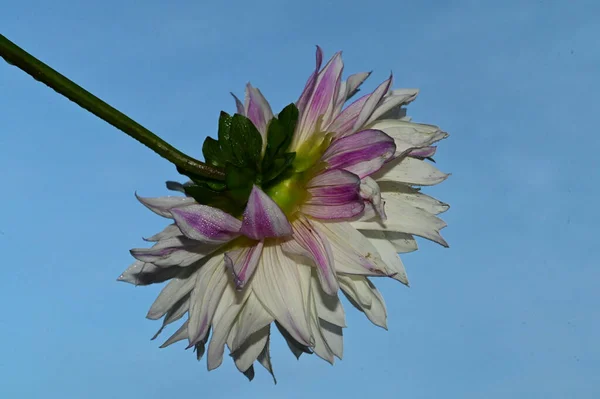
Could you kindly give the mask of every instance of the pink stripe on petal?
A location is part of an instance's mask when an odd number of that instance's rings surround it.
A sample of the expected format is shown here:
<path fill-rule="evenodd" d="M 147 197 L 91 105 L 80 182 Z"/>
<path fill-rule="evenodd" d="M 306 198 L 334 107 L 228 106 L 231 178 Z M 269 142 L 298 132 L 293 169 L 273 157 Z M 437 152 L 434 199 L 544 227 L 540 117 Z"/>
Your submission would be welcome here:
<path fill-rule="evenodd" d="M 266 145 L 266 133 L 267 125 L 273 117 L 273 114 L 270 105 L 262 94 L 259 89 L 255 88 L 250 84 L 248 82 L 246 89 L 246 101 L 245 107 L 246 115 L 252 122 L 264 138 L 262 143 Z"/>
<path fill-rule="evenodd" d="M 388 92 L 391 86 L 392 82 L 392 77 L 390 74 L 390 77 L 376 88 L 365 103 L 354 125 L 354 130 L 357 130 L 363 127 L 367 121 L 371 116 L 384 97 Z"/>
<path fill-rule="evenodd" d="M 256 245 L 237 249 L 226 252 L 224 256 L 226 266 L 233 275 L 235 286 L 237 290 L 241 290 L 254 273 L 262 252 L 263 242 L 259 241 Z"/>
<path fill-rule="evenodd" d="M 170 209 L 177 225 L 186 236 L 192 239 L 210 243 L 226 242 L 239 235 L 239 231 L 242 226 L 242 222 L 234 217 L 219 209 L 204 205 L 196 204 L 183 207 Z"/>
<path fill-rule="evenodd" d="M 334 133 L 336 138 L 340 138 L 355 132 L 353 128 L 361 110 L 368 99 L 370 95 L 365 95 L 354 102 L 344 109 L 327 128 L 327 131 Z"/>
<path fill-rule="evenodd" d="M 290 224 L 282 210 L 269 196 L 256 186 L 253 186 L 243 217 L 242 226 L 240 232 L 248 237 L 257 240 L 262 240 L 263 238 L 288 236 L 292 234 L 292 229 Z"/>
<path fill-rule="evenodd" d="M 426 158 L 431 157 L 436 154 L 437 147 L 435 146 L 428 146 L 411 151 L 408 155 L 414 157 Z"/>
<path fill-rule="evenodd" d="M 322 205 L 316 205 L 306 204 L 301 207 L 301 212 L 312 217 L 319 219 L 344 219 L 351 218 L 361 213 L 364 208 L 364 204 L 362 200 L 340 205 L 332 205 L 328 206 Z"/>
<path fill-rule="evenodd" d="M 335 203 L 345 203 L 358 199 L 359 186 L 354 184 L 350 185 L 330 186 L 313 188 L 306 190 L 311 194 L 311 198 L 306 203 L 322 203 L 319 201 L 339 201 Z M 328 198 L 337 198 L 335 199 L 326 199 Z"/>
<path fill-rule="evenodd" d="M 361 178 L 361 179 L 379 170 L 384 163 L 393 156 L 396 149 L 394 139 L 382 132 L 377 130 L 365 130 L 335 141 L 327 150 L 321 159 L 328 163 L 330 169 L 343 169 L 355 174 Z"/>
<path fill-rule="evenodd" d="M 360 179 L 355 175 L 349 172 L 339 169 L 334 169 L 332 170 L 328 170 L 316 176 L 307 183 L 307 188 L 311 188 L 331 186 L 346 185 L 360 185 Z"/>
<path fill-rule="evenodd" d="M 313 93 L 318 73 L 322 63 L 322 59 L 323 55 L 322 50 L 319 46 L 317 46 L 316 53 L 316 66 L 315 71 L 311 75 L 308 80 L 305 86 L 301 95 L 296 104 L 301 116 L 307 105 L 309 100 Z"/>
<path fill-rule="evenodd" d="M 304 248 L 309 252 L 317 268 L 317 272 L 321 286 L 324 292 L 330 295 L 335 295 L 339 288 L 335 272 L 333 254 L 327 237 L 317 229 L 305 218 L 298 218 L 292 225 L 294 232 L 294 239 Z"/>

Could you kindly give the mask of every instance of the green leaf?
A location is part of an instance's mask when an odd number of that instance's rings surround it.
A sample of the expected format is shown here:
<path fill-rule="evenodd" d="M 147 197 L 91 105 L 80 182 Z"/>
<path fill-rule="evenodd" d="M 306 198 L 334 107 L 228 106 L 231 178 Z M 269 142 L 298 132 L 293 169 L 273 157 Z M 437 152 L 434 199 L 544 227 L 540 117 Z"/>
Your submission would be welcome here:
<path fill-rule="evenodd" d="M 225 166 L 226 159 L 223 155 L 219 141 L 216 140 L 208 136 L 204 141 L 202 150 L 206 162 L 212 165 L 216 166 L 221 167 Z"/>
<path fill-rule="evenodd" d="M 261 183 L 265 184 L 273 180 L 283 173 L 287 168 L 291 166 L 295 158 L 296 153 L 286 153 L 278 157 L 273 160 L 269 169 L 266 173 L 263 173 Z"/>
<path fill-rule="evenodd" d="M 262 164 L 262 168 L 263 172 L 271 168 L 271 165 L 274 160 L 282 155 L 290 145 L 298 119 L 298 110 L 295 104 L 290 104 L 280 112 L 277 119 L 274 118 L 270 121 L 267 133 L 267 143 L 265 153 Z"/>
<path fill-rule="evenodd" d="M 235 114 L 232 119 L 229 140 L 233 153 L 233 160 L 237 166 L 244 166 L 256 170 L 260 159 L 262 144 L 262 138 L 259 132 L 250 120 L 246 117 L 239 114 Z"/>
<path fill-rule="evenodd" d="M 221 148 L 222 156 L 226 161 L 233 161 L 233 152 L 230 141 L 230 136 L 232 121 L 232 117 L 222 110 L 219 119 L 218 140 Z"/>
<path fill-rule="evenodd" d="M 238 167 L 230 163 L 228 163 L 226 167 L 226 176 L 225 181 L 227 186 L 228 194 L 238 205 L 245 205 L 257 176 L 256 170 Z"/>

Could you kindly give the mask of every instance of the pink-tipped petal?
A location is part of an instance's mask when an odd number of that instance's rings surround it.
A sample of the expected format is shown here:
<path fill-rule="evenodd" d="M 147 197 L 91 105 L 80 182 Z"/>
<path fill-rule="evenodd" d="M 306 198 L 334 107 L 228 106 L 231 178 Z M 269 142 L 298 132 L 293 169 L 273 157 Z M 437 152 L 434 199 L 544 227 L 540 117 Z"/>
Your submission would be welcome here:
<path fill-rule="evenodd" d="M 259 89 L 255 88 L 250 84 L 248 82 L 246 89 L 246 100 L 245 109 L 246 115 L 252 122 L 261 134 L 263 139 L 263 145 L 266 145 L 266 141 L 267 125 L 273 117 L 273 113 L 269 104 Z"/>
<path fill-rule="evenodd" d="M 437 147 L 435 146 L 429 146 L 425 147 L 413 150 L 408 154 L 409 156 L 421 158 L 429 158 L 436 154 Z"/>
<path fill-rule="evenodd" d="M 256 245 L 233 250 L 225 253 L 225 264 L 228 269 L 233 275 L 234 283 L 237 290 L 241 290 L 252 276 L 257 265 L 263 248 L 263 242 L 259 240 Z"/>
<path fill-rule="evenodd" d="M 244 212 L 242 225 L 240 233 L 256 240 L 261 240 L 265 238 L 284 237 L 292 234 L 292 228 L 284 213 L 274 201 L 258 187 L 254 186 L 251 192 L 246 208 Z"/>
<path fill-rule="evenodd" d="M 365 130 L 337 140 L 332 143 L 323 156 L 322 160 L 328 163 L 329 169 L 343 169 L 355 174 L 361 178 L 361 179 L 379 170 L 384 163 L 394 155 L 396 148 L 393 138 L 378 130 Z"/>
<path fill-rule="evenodd" d="M 311 224 L 308 219 L 301 217 L 296 220 L 292 225 L 294 232 L 294 238 L 305 250 L 309 252 L 316 266 L 319 279 L 322 289 L 329 295 L 336 295 L 339 286 L 338 286 L 335 272 L 333 254 L 327 237 Z"/>
<path fill-rule="evenodd" d="M 205 205 L 195 204 L 183 207 L 175 208 L 170 210 L 177 225 L 187 237 L 207 243 L 221 243 L 229 241 L 239 235 L 239 231 L 242 226 L 242 222 L 234 217 L 219 209 Z"/>
<path fill-rule="evenodd" d="M 315 71 L 311 75 L 308 80 L 300 97 L 296 104 L 301 116 L 305 109 L 311 96 L 312 96 L 314 89 L 318 73 L 321 67 L 323 55 L 322 49 L 317 45 L 316 52 L 316 66 Z"/>
<path fill-rule="evenodd" d="M 239 98 L 233 93 L 229 93 L 233 96 L 236 106 L 236 112 L 239 114 L 246 116 L 246 114 L 243 103 L 239 100 Z"/>

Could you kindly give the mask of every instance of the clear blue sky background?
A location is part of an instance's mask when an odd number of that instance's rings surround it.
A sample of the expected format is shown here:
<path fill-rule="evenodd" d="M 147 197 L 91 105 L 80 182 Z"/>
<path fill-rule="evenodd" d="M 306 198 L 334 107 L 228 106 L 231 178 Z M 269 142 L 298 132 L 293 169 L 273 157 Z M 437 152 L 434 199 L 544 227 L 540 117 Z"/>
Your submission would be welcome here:
<path fill-rule="evenodd" d="M 219 110 L 234 110 L 229 90 L 241 94 L 247 80 L 260 87 L 277 109 L 296 99 L 314 64 L 314 44 L 320 44 L 328 55 L 343 49 L 347 73 L 374 70 L 370 90 L 394 70 L 397 86 L 422 88 L 421 95 L 408 109 L 416 120 L 438 124 L 452 134 L 439 148 L 438 166 L 454 175 L 442 185 L 425 191 L 451 203 L 444 234 L 452 246 L 448 250 L 421 240 L 420 251 L 403 257 L 413 286 L 409 289 L 391 280 L 378 282 L 389 307 L 389 332 L 371 325 L 362 315 L 348 307 L 349 327 L 345 332 L 345 358 L 332 367 L 314 356 L 296 360 L 278 337 L 271 348 L 278 385 L 260 368 L 250 384 L 227 358 L 220 369 L 209 373 L 182 344 L 161 350 L 149 339 L 160 325 L 143 318 L 160 287 L 137 287 L 114 281 L 131 262 L 128 249 L 143 245 L 142 238 L 158 231 L 167 223 L 136 202 L 133 191 L 149 196 L 166 194 L 163 181 L 179 178 L 173 167 L 130 138 L 61 97 L 17 69 L 0 62 L 0 249 L 2 256 L 0 339 L 0 398 L 228 398 L 382 397 L 423 398 L 600 398 L 598 222 L 600 132 L 597 123 L 600 61 L 599 1 L 394 1 L 116 1 L 3 1 L 0 16 L 1 33 L 188 153 L 199 157 L 204 136 L 214 134 Z"/>

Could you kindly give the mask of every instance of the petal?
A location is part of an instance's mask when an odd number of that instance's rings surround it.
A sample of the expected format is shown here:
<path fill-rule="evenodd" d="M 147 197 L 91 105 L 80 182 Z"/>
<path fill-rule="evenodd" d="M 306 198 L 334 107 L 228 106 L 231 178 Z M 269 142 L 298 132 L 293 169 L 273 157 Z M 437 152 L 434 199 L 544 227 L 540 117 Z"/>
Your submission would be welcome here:
<path fill-rule="evenodd" d="M 315 271 L 311 277 L 313 281 L 310 286 L 311 288 L 311 293 L 314 297 L 316 311 L 319 317 L 324 320 L 337 326 L 344 327 L 346 326 L 345 319 L 345 313 L 342 305 L 337 295 L 329 295 L 325 293 L 318 282 L 318 278 Z"/>
<path fill-rule="evenodd" d="M 355 175 L 349 172 L 339 169 L 334 169 L 330 170 L 327 170 L 311 179 L 307 184 L 307 188 L 310 189 L 331 187 L 351 185 L 357 187 L 360 183 L 360 179 Z"/>
<path fill-rule="evenodd" d="M 320 325 L 320 331 L 328 347 L 333 354 L 341 360 L 343 356 L 343 332 L 342 328 L 336 325 L 330 323 L 324 320 L 320 319 L 319 321 Z"/>
<path fill-rule="evenodd" d="M 397 109 L 415 100 L 419 92 L 419 89 L 397 89 L 391 91 L 388 95 L 384 97 L 372 114 L 370 116 L 367 122 L 368 124 L 376 120 L 381 119 L 392 113 Z"/>
<path fill-rule="evenodd" d="M 216 309 L 220 301 L 227 284 L 227 277 L 225 272 L 223 256 L 215 256 L 199 269 L 194 286 L 191 292 L 190 303 L 188 332 L 190 347 L 200 341 L 207 333 L 211 324 Z"/>
<path fill-rule="evenodd" d="M 390 88 L 392 81 L 392 75 L 385 81 L 378 86 L 369 97 L 362 108 L 357 119 L 354 124 L 353 129 L 356 130 L 361 129 L 365 125 L 367 121 L 372 115 L 377 107 L 380 103 L 383 98 L 388 92 Z"/>
<path fill-rule="evenodd" d="M 269 313 L 257 298 L 254 293 L 250 293 L 247 300 L 238 316 L 238 318 L 233 327 L 228 340 L 231 343 L 230 348 L 232 352 L 239 350 L 251 336 L 272 323 L 274 320 L 273 316 Z"/>
<path fill-rule="evenodd" d="M 359 189 L 360 183 L 360 179 L 352 173 L 339 169 L 333 169 L 324 172 L 309 181 L 306 188 L 311 197 L 304 203 L 315 205 L 339 205 L 347 203 L 360 201 Z"/>
<path fill-rule="evenodd" d="M 435 155 L 437 148 L 436 146 L 429 146 L 425 147 L 413 150 L 408 154 L 409 156 L 421 158 L 430 158 L 434 156 L 432 155 Z"/>
<path fill-rule="evenodd" d="M 314 218 L 329 220 L 351 218 L 361 213 L 364 208 L 364 203 L 360 200 L 349 203 L 340 205 L 331 205 L 329 206 L 305 204 L 300 208 L 301 212 Z"/>
<path fill-rule="evenodd" d="M 336 295 L 339 288 L 335 272 L 333 254 L 328 239 L 318 228 L 311 224 L 309 220 L 303 217 L 299 217 L 292 225 L 294 232 L 294 239 L 309 253 L 311 258 L 316 266 L 318 278 L 322 288 L 328 295 Z"/>
<path fill-rule="evenodd" d="M 314 341 L 313 350 L 315 354 L 331 364 L 335 363 L 334 362 L 334 354 L 329 348 L 322 334 L 318 317 L 316 313 L 315 305 L 314 300 L 311 295 L 310 301 L 310 305 L 311 309 L 310 314 L 310 324 L 312 335 Z"/>
<path fill-rule="evenodd" d="M 294 151 L 318 130 L 328 125 L 333 116 L 335 106 L 335 102 L 339 88 L 343 67 L 343 63 L 341 57 L 341 53 L 337 52 L 318 75 L 315 84 L 314 90 L 301 116 L 290 148 Z M 318 126 L 318 120 L 321 120 L 322 126 Z"/>
<path fill-rule="evenodd" d="M 289 333 L 286 329 L 277 322 L 274 322 L 281 334 L 285 339 L 288 346 L 290 350 L 298 360 L 303 353 L 309 354 L 313 353 L 310 347 L 301 344 L 294 339 Z"/>
<path fill-rule="evenodd" d="M 386 201 L 386 210 L 388 218 L 385 222 L 353 222 L 352 226 L 358 229 L 369 230 L 392 231 L 413 234 L 433 241 L 443 246 L 448 247 L 447 243 L 440 235 L 440 230 L 446 227 L 446 223 L 437 217 L 421 209 L 416 208 L 405 202 L 392 197 L 389 197 Z"/>
<path fill-rule="evenodd" d="M 176 223 L 183 233 L 189 238 L 207 243 L 223 243 L 229 241 L 239 235 L 240 228 L 242 227 L 242 222 L 234 217 L 219 209 L 204 205 L 196 204 L 173 209 L 172 213 Z"/>
<path fill-rule="evenodd" d="M 316 52 L 316 67 L 313 73 L 309 78 L 299 99 L 296 104 L 300 114 L 304 111 L 313 92 L 315 86 L 318 73 L 321 67 L 323 55 L 322 49 L 317 45 Z"/>
<path fill-rule="evenodd" d="M 156 339 L 166 326 L 182 318 L 187 312 L 189 308 L 190 303 L 188 294 L 177 302 L 166 314 L 163 320 L 163 323 L 160 329 L 155 334 L 151 339 L 152 340 Z"/>
<path fill-rule="evenodd" d="M 380 170 L 371 177 L 378 181 L 387 181 L 404 183 L 424 186 L 428 186 L 438 184 L 448 178 L 450 174 L 443 173 L 430 163 L 414 158 L 407 157 L 403 158 L 398 158 L 388 163 Z"/>
<path fill-rule="evenodd" d="M 183 236 L 183 234 L 179 228 L 174 224 L 169 224 L 163 231 L 152 236 L 148 238 L 144 238 L 145 241 L 155 242 L 179 236 Z"/>
<path fill-rule="evenodd" d="M 213 332 L 211 338 L 208 348 L 207 359 L 207 366 L 209 371 L 221 366 L 224 350 L 224 346 L 236 319 L 251 290 L 245 290 L 244 294 L 236 292 L 231 285 L 227 285 L 224 291 L 220 302 L 214 314 L 212 328 Z"/>
<path fill-rule="evenodd" d="M 329 223 L 323 223 L 313 220 L 313 224 L 322 231 L 327 237 L 331 245 L 334 257 L 336 270 L 338 273 L 362 275 L 383 276 L 388 275 L 385 264 L 377 252 L 376 248 L 359 232 L 347 222 Z"/>
<path fill-rule="evenodd" d="M 275 384 L 277 384 L 277 381 L 274 375 L 274 374 L 271 362 L 270 353 L 270 334 L 268 335 L 267 341 L 262 351 L 259 355 L 257 360 L 258 360 L 261 365 L 266 369 L 267 369 L 273 378 Z"/>
<path fill-rule="evenodd" d="M 405 268 L 392 243 L 386 239 L 384 232 L 379 231 L 372 235 L 369 239 L 380 255 L 382 259 L 388 267 L 390 276 L 396 280 L 408 286 L 409 284 Z"/>
<path fill-rule="evenodd" d="M 174 278 L 181 273 L 181 268 L 177 267 L 173 267 L 165 268 L 156 266 L 151 263 L 143 262 L 138 260 L 131 265 L 118 277 L 117 281 L 127 282 L 136 285 L 148 285 L 163 282 Z"/>
<path fill-rule="evenodd" d="M 246 116 L 246 115 L 243 103 L 242 103 L 236 95 L 232 93 L 229 93 L 233 96 L 236 106 L 236 110 L 238 114 Z"/>
<path fill-rule="evenodd" d="M 335 138 L 340 138 L 355 132 L 354 127 L 356 121 L 359 115 L 361 110 L 368 99 L 370 95 L 364 95 L 351 104 L 342 111 L 327 128 L 327 131 L 335 133 Z"/>
<path fill-rule="evenodd" d="M 384 163 L 395 154 L 396 147 L 393 138 L 378 130 L 364 130 L 334 141 L 323 155 L 322 160 L 328 163 L 328 168 L 333 169 L 344 169 L 359 176 L 361 179 L 379 170 Z"/>
<path fill-rule="evenodd" d="M 401 253 L 407 253 L 416 251 L 418 248 L 416 241 L 411 234 L 403 233 L 392 231 L 382 231 L 385 237 L 395 248 L 396 252 Z M 380 230 L 359 230 L 364 236 L 370 239 L 374 238 L 376 239 L 380 237 Z"/>
<path fill-rule="evenodd" d="M 250 336 L 239 349 L 232 352 L 231 355 L 234 359 L 237 368 L 242 372 L 248 370 L 263 350 L 267 342 L 270 331 L 269 324 Z"/>
<path fill-rule="evenodd" d="M 184 340 L 188 338 L 187 331 L 188 321 L 186 320 L 173 335 L 164 342 L 160 347 L 160 348 L 164 348 L 174 343 Z"/>
<path fill-rule="evenodd" d="M 181 266 L 183 267 L 188 266 L 200 260 L 218 249 L 218 244 L 207 244 L 189 239 L 183 236 L 176 237 L 160 241 L 150 248 L 135 248 L 130 251 L 131 255 L 137 259 L 144 262 L 150 262 L 159 267 Z"/>
<path fill-rule="evenodd" d="M 385 202 L 382 200 L 380 188 L 376 181 L 369 177 L 365 177 L 365 178 L 361 180 L 360 190 L 360 194 L 362 198 L 366 201 L 370 202 L 381 220 L 387 219 L 384 208 Z"/>
<path fill-rule="evenodd" d="M 233 276 L 235 286 L 237 290 L 241 290 L 252 276 L 257 265 L 263 248 L 263 242 L 259 241 L 254 245 L 241 248 L 226 252 L 225 255 L 225 265 Z"/>
<path fill-rule="evenodd" d="M 346 101 L 355 95 L 359 90 L 359 88 L 362 84 L 371 74 L 371 72 L 363 72 L 361 73 L 357 73 L 349 76 L 346 81 Z"/>
<path fill-rule="evenodd" d="M 387 330 L 387 312 L 383 298 L 373 284 L 366 277 L 350 276 L 340 276 L 340 285 L 344 293 L 348 299 L 355 307 L 363 312 L 372 323 Z"/>
<path fill-rule="evenodd" d="M 305 307 L 300 282 L 298 267 L 292 260 L 284 255 L 278 245 L 266 245 L 253 279 L 253 289 L 257 297 L 265 308 L 298 343 L 307 346 L 312 345 Z"/>
<path fill-rule="evenodd" d="M 263 238 L 288 236 L 292 234 L 292 228 L 287 218 L 279 206 L 266 194 L 257 186 L 253 186 L 246 208 L 243 215 L 243 222 L 240 232 L 248 237 L 257 240 L 262 240 Z"/>
<path fill-rule="evenodd" d="M 449 136 L 437 126 L 421 124 L 400 120 L 382 120 L 369 124 L 369 128 L 380 130 L 394 139 L 397 146 L 396 155 L 403 154 L 408 150 L 430 146 L 432 144 Z"/>
<path fill-rule="evenodd" d="M 175 304 L 188 294 L 193 289 L 198 271 L 194 271 L 190 268 L 182 269 L 182 270 L 178 276 L 174 278 L 163 288 L 146 315 L 147 318 L 153 320 L 157 320 L 164 316 Z"/>
<path fill-rule="evenodd" d="M 266 146 L 266 140 L 267 126 L 273 117 L 273 113 L 269 104 L 258 88 L 254 88 L 251 84 L 248 83 L 246 89 L 246 102 L 245 107 L 246 115 L 252 122 L 257 129 L 261 133 L 263 144 L 263 146 Z"/>
<path fill-rule="evenodd" d="M 164 217 L 168 218 L 172 218 L 171 209 L 188 205 L 195 203 L 195 200 L 191 197 L 170 196 L 151 198 L 146 198 L 138 196 L 136 192 L 135 194 L 136 198 L 145 206 L 152 211 L 157 214 Z"/>
<path fill-rule="evenodd" d="M 384 198 L 392 197 L 405 202 L 415 207 L 435 215 L 442 213 L 448 210 L 451 206 L 430 196 L 423 194 L 419 190 L 402 183 L 384 181 L 379 184 Z"/>

